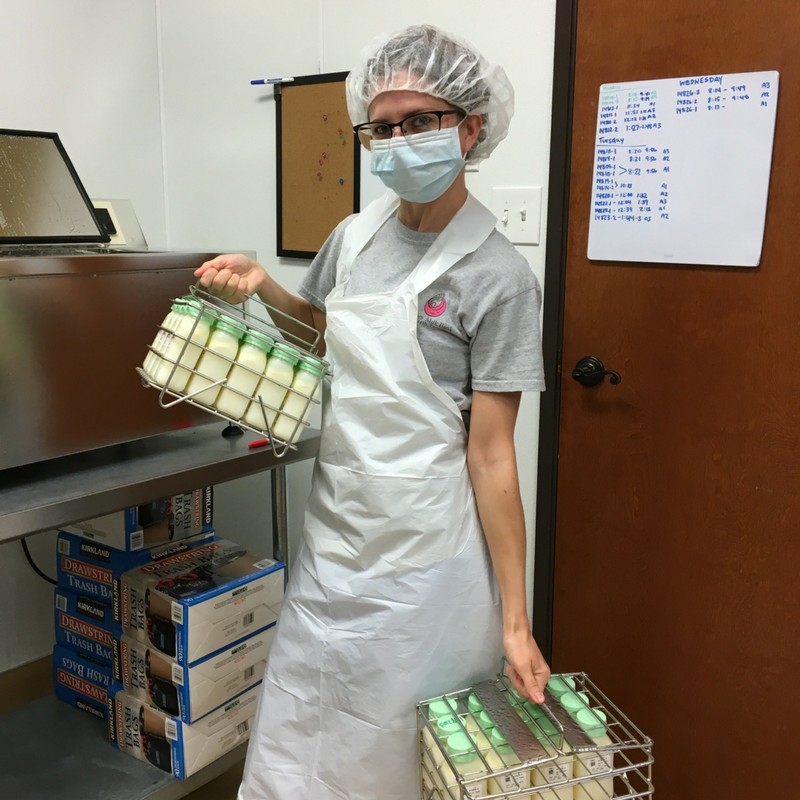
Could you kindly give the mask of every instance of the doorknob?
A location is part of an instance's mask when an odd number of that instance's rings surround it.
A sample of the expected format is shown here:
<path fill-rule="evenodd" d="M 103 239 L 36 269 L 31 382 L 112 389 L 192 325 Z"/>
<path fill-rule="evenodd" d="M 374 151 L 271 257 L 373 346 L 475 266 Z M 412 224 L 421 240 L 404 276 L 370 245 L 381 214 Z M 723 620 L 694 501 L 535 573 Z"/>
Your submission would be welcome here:
<path fill-rule="evenodd" d="M 572 378 L 585 387 L 592 387 L 601 383 L 606 375 L 610 375 L 610 383 L 615 385 L 621 383 L 621 377 L 617 372 L 610 370 L 605 370 L 602 362 L 594 357 L 588 356 L 580 359 L 572 373 Z"/>

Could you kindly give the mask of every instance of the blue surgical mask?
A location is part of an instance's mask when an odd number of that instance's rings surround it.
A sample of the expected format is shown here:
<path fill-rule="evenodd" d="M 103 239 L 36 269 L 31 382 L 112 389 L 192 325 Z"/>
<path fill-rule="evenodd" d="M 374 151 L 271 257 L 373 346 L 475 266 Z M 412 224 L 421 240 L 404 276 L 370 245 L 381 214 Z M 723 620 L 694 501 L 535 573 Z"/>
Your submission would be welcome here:
<path fill-rule="evenodd" d="M 435 131 L 419 133 L 407 137 L 399 136 L 384 140 L 372 140 L 371 145 L 371 172 L 380 178 L 387 187 L 409 202 L 428 203 L 440 197 L 452 184 L 465 165 L 465 160 L 462 155 L 458 126 Z"/>

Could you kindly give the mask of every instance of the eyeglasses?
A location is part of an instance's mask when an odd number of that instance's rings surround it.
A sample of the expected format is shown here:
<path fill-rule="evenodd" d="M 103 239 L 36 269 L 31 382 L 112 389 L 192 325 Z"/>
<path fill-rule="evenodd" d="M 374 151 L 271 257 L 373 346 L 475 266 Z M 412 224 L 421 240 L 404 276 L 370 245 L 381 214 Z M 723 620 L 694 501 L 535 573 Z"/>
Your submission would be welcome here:
<path fill-rule="evenodd" d="M 395 128 L 399 128 L 404 136 L 410 136 L 414 134 L 440 130 L 443 117 L 447 115 L 459 115 L 465 119 L 466 114 L 459 110 L 437 110 L 416 113 L 407 117 L 396 123 L 382 122 L 369 122 L 354 126 L 353 130 L 357 134 L 364 145 L 369 148 L 371 140 L 386 140 L 392 138 Z"/>

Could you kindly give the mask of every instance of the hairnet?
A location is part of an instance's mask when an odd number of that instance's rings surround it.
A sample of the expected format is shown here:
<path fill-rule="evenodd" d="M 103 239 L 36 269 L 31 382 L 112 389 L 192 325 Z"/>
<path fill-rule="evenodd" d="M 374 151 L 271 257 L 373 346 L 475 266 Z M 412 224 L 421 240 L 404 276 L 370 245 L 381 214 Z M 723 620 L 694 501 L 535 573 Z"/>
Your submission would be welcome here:
<path fill-rule="evenodd" d="M 373 100 L 382 92 L 406 90 L 422 92 L 441 99 L 468 114 L 480 114 L 483 122 L 479 137 L 467 157 L 472 163 L 486 158 L 505 137 L 514 111 L 514 91 L 502 67 L 489 63 L 477 50 L 464 40 L 430 25 L 416 25 L 390 35 L 380 36 L 362 51 L 360 64 L 349 74 L 346 84 L 348 110 L 354 125 L 369 121 L 368 110 Z"/>

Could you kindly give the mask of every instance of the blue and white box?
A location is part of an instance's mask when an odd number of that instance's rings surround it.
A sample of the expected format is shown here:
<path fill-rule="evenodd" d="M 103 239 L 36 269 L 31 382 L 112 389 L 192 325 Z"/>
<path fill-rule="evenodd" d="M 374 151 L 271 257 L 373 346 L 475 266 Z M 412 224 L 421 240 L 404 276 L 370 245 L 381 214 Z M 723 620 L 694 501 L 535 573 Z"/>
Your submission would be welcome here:
<path fill-rule="evenodd" d="M 183 666 L 154 647 L 127 635 L 114 640 L 113 651 L 113 671 L 115 680 L 123 685 L 126 692 L 189 724 L 193 724 L 262 680 L 275 629 L 275 623 L 230 647 L 225 648 L 195 662 L 189 666 Z"/>
<path fill-rule="evenodd" d="M 90 597 L 112 605 L 113 615 L 115 600 L 119 602 L 119 579 L 122 574 L 133 568 L 189 549 L 214 538 L 213 531 L 192 538 L 146 550 L 127 552 L 59 530 L 57 541 L 57 582 L 59 587 L 86 597 Z"/>
<path fill-rule="evenodd" d="M 60 588 L 55 588 L 54 595 L 56 644 L 95 659 L 110 666 L 113 659 L 113 622 L 111 606 L 94 598 L 80 595 Z"/>
<path fill-rule="evenodd" d="M 114 683 L 108 691 L 108 718 L 109 736 L 114 746 L 140 760 L 148 762 L 180 779 L 187 778 L 244 742 L 249 738 L 257 705 L 260 684 L 252 687 L 224 706 L 193 725 L 188 725 L 124 691 L 120 683 Z"/>
<path fill-rule="evenodd" d="M 188 666 L 245 638 L 277 621 L 285 587 L 285 564 L 269 559 L 262 559 L 237 544 L 224 539 L 215 539 L 196 548 L 130 570 L 121 577 L 121 618 L 115 620 L 121 623 L 124 633 L 146 644 L 150 644 L 182 666 Z"/>
<path fill-rule="evenodd" d="M 55 694 L 59 699 L 101 718 L 107 718 L 107 696 L 109 688 L 113 682 L 112 670 L 110 666 L 56 644 L 53 650 L 53 674 Z"/>
<path fill-rule="evenodd" d="M 212 530 L 213 510 L 213 488 L 209 486 L 147 503 L 117 512 L 63 527 L 65 532 L 92 540 L 109 547 L 126 551 L 139 551 L 194 536 Z"/>

